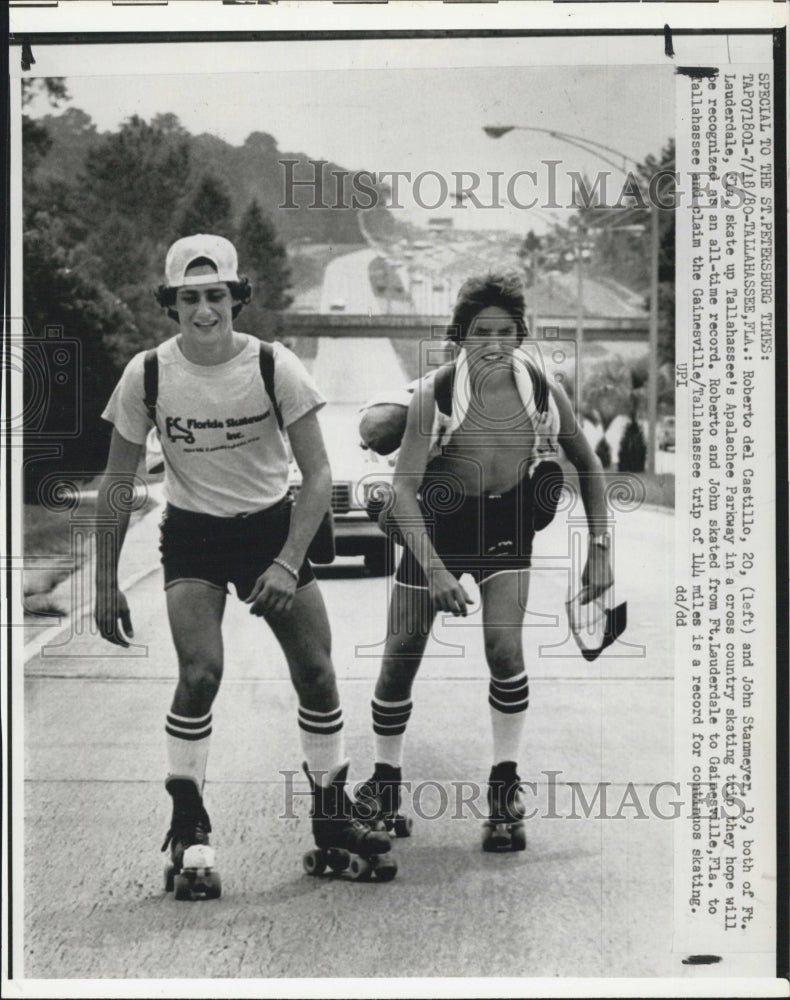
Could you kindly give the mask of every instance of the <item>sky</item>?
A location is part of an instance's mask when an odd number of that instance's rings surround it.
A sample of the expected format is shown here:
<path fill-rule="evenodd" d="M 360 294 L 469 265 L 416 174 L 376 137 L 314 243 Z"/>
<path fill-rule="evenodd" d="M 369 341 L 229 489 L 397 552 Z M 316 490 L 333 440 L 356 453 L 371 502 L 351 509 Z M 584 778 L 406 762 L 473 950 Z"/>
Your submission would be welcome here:
<path fill-rule="evenodd" d="M 438 60 L 419 45 L 410 59 L 396 47 L 391 58 L 383 51 L 319 42 L 301 50 L 280 42 L 274 58 L 259 59 L 253 71 L 218 72 L 216 59 L 174 63 L 179 72 L 162 72 L 162 64 L 139 59 L 130 75 L 123 59 L 102 75 L 67 75 L 69 105 L 88 112 L 100 131 L 112 130 L 134 113 L 149 121 L 157 113 L 173 112 L 191 133 L 208 132 L 239 146 L 253 130 L 271 133 L 282 151 L 300 152 L 353 169 L 411 172 L 398 183 L 405 216 L 419 224 L 436 215 L 451 215 L 457 228 L 545 229 L 553 217 L 563 221 L 555 208 L 539 211 L 547 202 L 550 169 L 562 180 L 569 170 L 588 174 L 610 169 L 602 159 L 548 135 L 518 130 L 496 140 L 484 135 L 483 125 L 511 124 L 559 131 L 610 146 L 637 160 L 659 153 L 675 130 L 674 81 L 671 65 L 533 65 L 534 44 L 495 49 L 479 40 L 455 39 Z M 453 208 L 459 172 L 469 172 L 482 178 L 474 194 L 485 206 L 515 200 L 525 207 L 537 196 L 537 207 L 480 208 L 467 201 L 466 208 Z M 624 180 L 623 173 L 612 170 L 609 189 L 617 194 Z M 41 100 L 28 109 L 35 115 L 54 112 Z M 554 169 L 541 163 L 551 159 L 563 161 Z M 556 201 L 567 202 L 567 185 Z M 534 180 L 517 172 L 535 170 Z M 463 178 L 460 185 L 470 187 L 471 178 Z M 502 172 L 498 182 L 490 173 Z"/>

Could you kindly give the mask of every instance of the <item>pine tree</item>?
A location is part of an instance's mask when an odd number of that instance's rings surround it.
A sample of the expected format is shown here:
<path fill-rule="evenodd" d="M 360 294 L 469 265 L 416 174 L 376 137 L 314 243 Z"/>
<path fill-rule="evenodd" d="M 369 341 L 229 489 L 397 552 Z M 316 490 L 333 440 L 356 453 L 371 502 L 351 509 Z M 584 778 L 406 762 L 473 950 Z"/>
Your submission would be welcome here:
<path fill-rule="evenodd" d="M 248 206 L 242 218 L 236 243 L 239 255 L 241 271 L 249 276 L 254 290 L 252 303 L 246 307 L 242 327 L 263 339 L 273 339 L 280 331 L 278 312 L 287 308 L 294 299 L 287 293 L 291 283 L 291 273 L 286 249 L 279 240 L 274 224 L 254 198 Z"/>
<path fill-rule="evenodd" d="M 234 237 L 234 228 L 232 218 L 232 201 L 227 187 L 222 180 L 210 173 L 205 173 L 188 197 L 176 219 L 176 230 L 173 235 L 173 240 L 197 233 L 209 233 L 222 236 L 233 241 Z"/>
<path fill-rule="evenodd" d="M 261 208 L 256 200 L 252 200 L 245 211 L 240 224 L 238 239 L 238 252 L 243 267 L 255 280 L 256 298 L 269 309 L 278 310 L 287 308 L 293 300 L 287 291 L 291 283 L 291 273 L 286 249 L 279 240 L 276 228 L 270 218 Z"/>
<path fill-rule="evenodd" d="M 632 472 L 639 473 L 645 470 L 647 447 L 643 431 L 637 420 L 633 416 L 626 426 L 620 442 L 618 454 L 618 471 L 623 472 Z"/>

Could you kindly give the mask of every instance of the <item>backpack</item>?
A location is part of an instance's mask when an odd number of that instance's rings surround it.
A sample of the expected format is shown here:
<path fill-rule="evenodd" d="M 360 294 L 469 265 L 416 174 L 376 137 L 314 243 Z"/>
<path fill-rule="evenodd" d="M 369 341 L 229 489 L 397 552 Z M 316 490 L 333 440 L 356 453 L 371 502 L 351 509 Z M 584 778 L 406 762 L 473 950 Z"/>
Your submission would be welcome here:
<path fill-rule="evenodd" d="M 399 401 L 380 401 L 371 403 L 364 409 L 359 432 L 365 446 L 381 454 L 389 454 L 400 446 L 407 421 L 408 403 L 405 399 L 414 392 L 419 379 L 400 390 Z M 530 492 L 534 531 L 540 531 L 551 523 L 555 515 L 564 479 L 562 469 L 557 462 L 540 457 L 529 476 L 532 488 Z M 449 363 L 436 370 L 433 383 L 436 408 L 445 417 L 451 418 L 455 372 L 455 363 Z M 391 501 L 391 491 L 371 491 L 366 505 L 367 515 L 400 544 L 404 544 L 399 530 L 388 516 L 383 525 L 378 518 Z M 544 417 L 549 411 L 549 389 L 545 375 L 539 367 L 527 359 L 537 413 Z M 378 405 L 386 406 L 386 412 L 379 418 L 369 412 Z M 378 429 L 365 425 L 366 419 L 379 424 Z M 377 443 L 383 440 L 387 442 L 384 450 L 380 450 Z M 378 436 L 382 428 L 387 428 L 384 437 Z"/>
<path fill-rule="evenodd" d="M 334 561 L 335 550 L 332 512 L 331 507 L 325 514 L 307 551 L 307 557 L 313 563 L 328 564 Z M 153 348 L 146 352 L 144 360 L 144 405 L 153 424 L 158 427 L 156 419 L 156 408 L 158 396 L 159 372 L 157 348 Z M 274 352 L 270 343 L 262 341 L 259 344 L 259 367 L 265 390 L 271 402 L 280 432 L 283 433 L 283 417 L 275 394 L 274 383 Z"/>
<path fill-rule="evenodd" d="M 380 400 L 368 404 L 364 407 L 360 424 L 360 435 L 365 447 L 369 448 L 378 454 L 390 454 L 399 447 L 405 430 L 408 407 L 408 396 L 414 392 L 418 379 L 400 391 L 401 400 Z M 436 406 L 439 412 L 446 417 L 452 417 L 453 392 L 456 369 L 453 362 L 439 368 L 435 373 L 433 383 Z M 531 378 L 537 411 L 542 415 L 548 413 L 549 401 L 549 390 L 545 375 L 534 363 L 529 363 L 527 367 Z M 387 425 L 386 447 L 379 445 L 376 434 L 371 432 L 370 425 L 376 423 L 379 418 L 372 412 L 377 405 L 387 405 L 387 413 L 381 416 L 381 426 Z"/>
<path fill-rule="evenodd" d="M 455 373 L 455 363 L 443 365 L 437 372 L 434 378 L 434 393 L 437 407 L 443 415 L 451 416 Z M 545 414 L 548 410 L 549 391 L 545 374 L 531 361 L 527 366 L 531 378 L 536 406 L 538 413 Z"/>
<path fill-rule="evenodd" d="M 153 348 L 146 352 L 144 363 L 144 403 L 150 419 L 156 426 L 156 407 L 158 395 L 159 370 L 157 348 Z M 260 371 L 266 392 L 271 402 L 277 421 L 279 430 L 283 432 L 283 419 L 276 397 L 274 389 L 274 354 L 273 349 L 269 343 L 261 341 L 259 345 L 259 361 Z"/>

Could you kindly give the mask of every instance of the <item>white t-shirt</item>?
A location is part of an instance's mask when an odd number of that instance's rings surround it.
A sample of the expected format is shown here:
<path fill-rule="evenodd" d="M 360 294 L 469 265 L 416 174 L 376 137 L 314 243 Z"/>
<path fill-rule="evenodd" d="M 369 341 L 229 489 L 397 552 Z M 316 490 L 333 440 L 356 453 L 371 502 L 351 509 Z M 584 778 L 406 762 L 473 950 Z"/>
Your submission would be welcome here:
<path fill-rule="evenodd" d="M 176 507 L 222 517 L 267 508 L 285 497 L 288 485 L 288 453 L 285 439 L 279 428 L 274 410 L 265 390 L 259 364 L 259 340 L 242 333 L 248 344 L 233 359 L 216 366 L 194 365 L 183 356 L 175 337 L 157 347 L 159 373 L 157 416 L 165 462 L 164 496 Z M 297 356 L 280 343 L 273 343 L 275 392 L 285 429 L 304 415 L 323 406 L 326 402 Z M 102 415 L 129 441 L 144 445 L 151 422 L 144 404 L 144 351 L 131 358 Z"/>

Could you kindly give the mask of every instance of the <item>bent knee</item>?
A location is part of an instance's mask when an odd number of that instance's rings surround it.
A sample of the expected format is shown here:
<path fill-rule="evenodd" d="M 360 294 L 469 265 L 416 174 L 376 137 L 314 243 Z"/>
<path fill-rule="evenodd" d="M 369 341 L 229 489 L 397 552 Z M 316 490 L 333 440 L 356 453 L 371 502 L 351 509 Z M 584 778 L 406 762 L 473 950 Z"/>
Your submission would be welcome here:
<path fill-rule="evenodd" d="M 499 679 L 506 679 L 516 676 L 524 670 L 524 661 L 520 634 L 516 637 L 507 637 L 503 636 L 487 637 L 485 643 L 485 652 L 487 663 L 492 674 Z"/>
<path fill-rule="evenodd" d="M 213 660 L 195 660 L 180 664 L 180 679 L 192 698 L 202 702 L 213 699 L 219 688 L 223 670 L 221 662 Z"/>
<path fill-rule="evenodd" d="M 334 667 L 328 650 L 319 652 L 314 651 L 312 656 L 301 659 L 291 659 L 290 664 L 292 678 L 295 686 L 300 694 L 313 691 L 320 692 L 334 689 L 336 683 Z"/>

